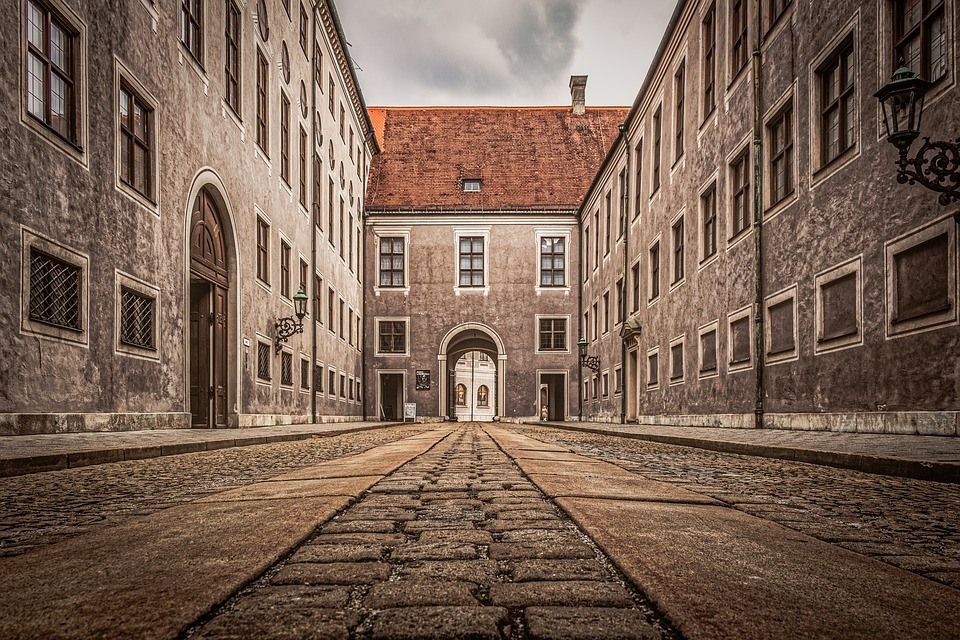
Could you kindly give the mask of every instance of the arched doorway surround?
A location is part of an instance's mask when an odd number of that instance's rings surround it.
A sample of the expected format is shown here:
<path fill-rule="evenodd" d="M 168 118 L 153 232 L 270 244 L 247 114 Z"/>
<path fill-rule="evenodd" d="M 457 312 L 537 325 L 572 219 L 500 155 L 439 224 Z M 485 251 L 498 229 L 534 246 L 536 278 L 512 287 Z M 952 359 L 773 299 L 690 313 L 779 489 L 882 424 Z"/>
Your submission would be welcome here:
<path fill-rule="evenodd" d="M 185 217 L 184 306 L 184 384 L 186 410 L 191 414 L 191 425 L 200 428 L 237 427 L 240 396 L 239 343 L 239 293 L 238 246 L 233 214 L 220 179 L 211 169 L 202 169 L 195 178 L 188 194 Z"/>
<path fill-rule="evenodd" d="M 470 322 L 459 325 L 451 329 L 442 339 L 438 355 L 439 381 L 439 398 L 438 415 L 450 418 L 454 415 L 451 410 L 454 406 L 455 391 L 451 374 L 461 356 L 472 351 L 477 351 L 487 355 L 496 365 L 496 393 L 492 394 L 496 405 L 494 415 L 498 418 L 505 415 L 505 396 L 506 364 L 507 358 L 503 341 L 493 329 L 481 323 Z"/>

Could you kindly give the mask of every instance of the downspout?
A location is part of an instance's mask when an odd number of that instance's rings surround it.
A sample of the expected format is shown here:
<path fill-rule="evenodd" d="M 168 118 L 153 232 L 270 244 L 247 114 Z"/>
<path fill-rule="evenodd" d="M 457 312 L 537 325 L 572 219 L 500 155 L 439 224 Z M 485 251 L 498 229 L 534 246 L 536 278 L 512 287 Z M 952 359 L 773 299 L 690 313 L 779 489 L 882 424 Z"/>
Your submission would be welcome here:
<path fill-rule="evenodd" d="M 753 174 L 754 190 L 754 258 L 755 284 L 754 321 L 754 349 L 756 361 L 755 378 L 755 428 L 760 429 L 764 427 L 764 402 L 765 398 L 764 379 L 764 328 L 763 305 L 764 294 L 763 279 L 762 227 L 763 217 L 762 166 L 763 159 L 762 148 L 763 122 L 761 69 L 762 71 L 762 19 L 759 0 L 752 0 L 755 18 L 755 47 L 753 53 L 753 82 L 754 104 L 753 124 L 754 134 Z"/>
<path fill-rule="evenodd" d="M 623 189 L 626 193 L 620 193 L 621 200 L 620 204 L 623 220 L 622 273 L 618 314 L 621 320 L 621 330 L 625 327 L 627 319 L 626 291 L 628 267 L 629 227 L 629 198 L 625 197 L 629 192 L 629 188 L 631 172 L 631 160 L 630 145 L 627 136 L 627 123 L 622 123 L 619 127 L 619 141 L 623 143 L 626 157 L 625 174 Z M 625 425 L 627 403 L 626 388 L 625 365 L 627 358 L 627 348 L 626 339 L 621 335 L 620 380 L 621 405 L 620 410 L 620 423 Z"/>
<path fill-rule="evenodd" d="M 578 327 L 583 318 L 582 300 L 583 286 L 583 254 L 584 248 L 581 244 L 583 238 L 582 219 L 581 215 L 582 211 L 582 205 L 581 209 L 576 212 L 577 218 L 577 222 L 578 238 L 577 243 L 579 248 L 578 255 L 578 321 Z M 578 366 L 577 380 L 578 394 L 578 421 L 583 422 L 582 410 L 583 406 L 583 365 L 578 350 L 576 354 Z M 582 327 L 578 333 L 578 339 L 582 336 L 587 327 Z"/>
<path fill-rule="evenodd" d="M 360 200 L 361 214 L 361 237 L 362 249 L 358 247 L 358 259 L 360 263 L 358 267 L 358 274 L 361 279 L 360 287 L 362 320 L 360 328 L 361 335 L 359 335 L 361 355 L 361 369 L 362 417 L 363 421 L 367 421 L 368 383 L 366 374 L 367 368 L 366 332 L 367 320 L 367 300 L 365 292 L 365 283 L 366 275 L 365 271 L 366 259 L 366 223 L 367 213 L 365 207 L 365 202 L 368 174 L 365 157 L 361 163 L 361 192 L 362 196 Z M 369 136 L 364 141 L 365 145 L 369 144 Z"/>
<path fill-rule="evenodd" d="M 313 185 L 315 192 L 318 184 L 317 165 L 317 135 L 316 82 L 317 58 L 316 54 L 318 47 L 316 41 L 318 30 L 317 2 L 312 2 L 312 9 L 313 49 L 311 56 L 311 130 L 312 136 L 311 147 L 312 151 L 311 158 Z M 315 308 L 311 324 L 311 375 L 314 379 L 311 388 L 311 423 L 317 423 L 317 388 L 316 372 L 317 362 L 317 315 L 320 310 Z M 310 219 L 311 247 L 311 273 L 314 289 L 316 285 L 317 257 L 317 202 L 320 194 L 314 193 Z M 314 302 L 319 294 L 314 290 Z"/>

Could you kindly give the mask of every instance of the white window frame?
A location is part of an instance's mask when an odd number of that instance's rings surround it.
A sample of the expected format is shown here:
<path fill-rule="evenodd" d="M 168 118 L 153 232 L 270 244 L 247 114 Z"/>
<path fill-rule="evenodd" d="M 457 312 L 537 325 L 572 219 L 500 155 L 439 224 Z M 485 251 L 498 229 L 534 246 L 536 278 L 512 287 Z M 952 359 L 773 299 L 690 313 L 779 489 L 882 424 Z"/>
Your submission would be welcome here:
<path fill-rule="evenodd" d="M 410 241 L 411 227 L 391 227 L 374 229 L 374 244 L 375 276 L 373 290 L 375 296 L 380 296 L 382 292 L 395 293 L 401 293 L 408 296 L 410 292 L 409 265 L 410 261 Z M 400 287 L 380 287 L 380 247 L 382 238 L 402 238 L 404 245 L 404 266 L 403 271 L 404 285 Z"/>
<path fill-rule="evenodd" d="M 534 324 L 534 338 L 535 354 L 549 355 L 568 354 L 572 353 L 572 337 L 571 316 L 562 314 L 536 314 Z M 565 339 L 566 349 L 562 350 L 540 350 L 540 323 L 541 319 L 562 319 L 566 321 L 566 334 Z"/>
<path fill-rule="evenodd" d="M 410 357 L 410 316 L 376 316 L 374 319 L 374 356 L 387 358 Z M 381 352 L 379 340 L 380 336 L 380 322 L 403 322 L 405 333 L 405 349 L 403 353 Z"/>
<path fill-rule="evenodd" d="M 764 316 L 764 361 L 766 365 L 771 365 L 795 361 L 799 358 L 798 303 L 799 305 L 798 286 L 796 283 L 768 296 L 764 300 L 763 310 Z M 770 353 L 772 342 L 772 326 L 770 318 L 770 309 L 792 299 L 793 349 L 775 354 Z"/>
<path fill-rule="evenodd" d="M 491 258 L 489 250 L 491 227 L 457 227 L 453 228 L 454 244 L 454 294 L 458 296 L 464 294 L 474 294 L 479 293 L 485 296 L 489 295 L 490 287 L 490 264 Z M 482 286 L 460 286 L 460 239 L 466 237 L 481 237 L 483 241 L 483 276 L 484 282 Z"/>
<path fill-rule="evenodd" d="M 570 285 L 571 277 L 570 263 L 571 245 L 571 230 L 568 228 L 538 228 L 536 231 L 536 261 L 537 261 L 536 272 L 535 291 L 538 296 L 545 292 L 561 292 L 567 294 L 571 291 Z M 546 237 L 551 238 L 563 237 L 565 243 L 564 250 L 564 277 L 565 285 L 560 287 L 554 286 L 541 286 L 541 269 L 542 265 L 541 256 L 541 240 Z"/>

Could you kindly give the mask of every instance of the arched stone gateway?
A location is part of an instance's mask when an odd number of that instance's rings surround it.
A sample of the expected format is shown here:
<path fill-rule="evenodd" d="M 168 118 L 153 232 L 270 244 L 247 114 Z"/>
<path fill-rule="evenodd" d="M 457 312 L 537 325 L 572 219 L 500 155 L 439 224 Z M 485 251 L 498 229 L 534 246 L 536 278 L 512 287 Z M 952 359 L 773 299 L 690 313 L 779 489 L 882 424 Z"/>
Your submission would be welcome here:
<path fill-rule="evenodd" d="M 506 355 L 503 341 L 493 329 L 480 323 L 465 323 L 450 330 L 442 340 L 438 356 L 440 389 L 439 414 L 451 420 L 495 420 L 504 415 L 505 382 L 506 376 Z"/>
<path fill-rule="evenodd" d="M 211 171 L 199 173 L 190 194 L 187 231 L 187 254 L 185 280 L 185 302 L 187 322 L 185 328 L 186 398 L 192 426 L 196 428 L 220 428 L 236 426 L 239 387 L 237 377 L 237 307 L 238 294 L 236 244 L 228 206 L 218 179 Z"/>

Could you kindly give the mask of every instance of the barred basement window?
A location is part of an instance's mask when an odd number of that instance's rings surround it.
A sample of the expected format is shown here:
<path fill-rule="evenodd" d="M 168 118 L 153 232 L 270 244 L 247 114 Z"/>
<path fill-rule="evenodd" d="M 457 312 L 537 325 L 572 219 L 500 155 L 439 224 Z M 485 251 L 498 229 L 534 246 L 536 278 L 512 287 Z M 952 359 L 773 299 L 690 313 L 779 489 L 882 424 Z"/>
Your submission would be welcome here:
<path fill-rule="evenodd" d="M 257 342 L 257 376 L 259 380 L 271 381 L 271 347 L 268 343 L 262 342 Z"/>
<path fill-rule="evenodd" d="M 281 375 L 280 384 L 284 386 L 293 386 L 293 354 L 289 352 L 281 352 Z"/>
<path fill-rule="evenodd" d="M 30 285 L 29 318 L 39 322 L 76 331 L 82 331 L 81 298 L 81 279 L 82 271 L 80 267 L 61 260 L 31 247 L 30 256 Z"/>
<path fill-rule="evenodd" d="M 156 350 L 154 324 L 155 299 L 122 286 L 121 290 L 120 319 L 120 341 L 128 345 L 149 350 Z"/>

